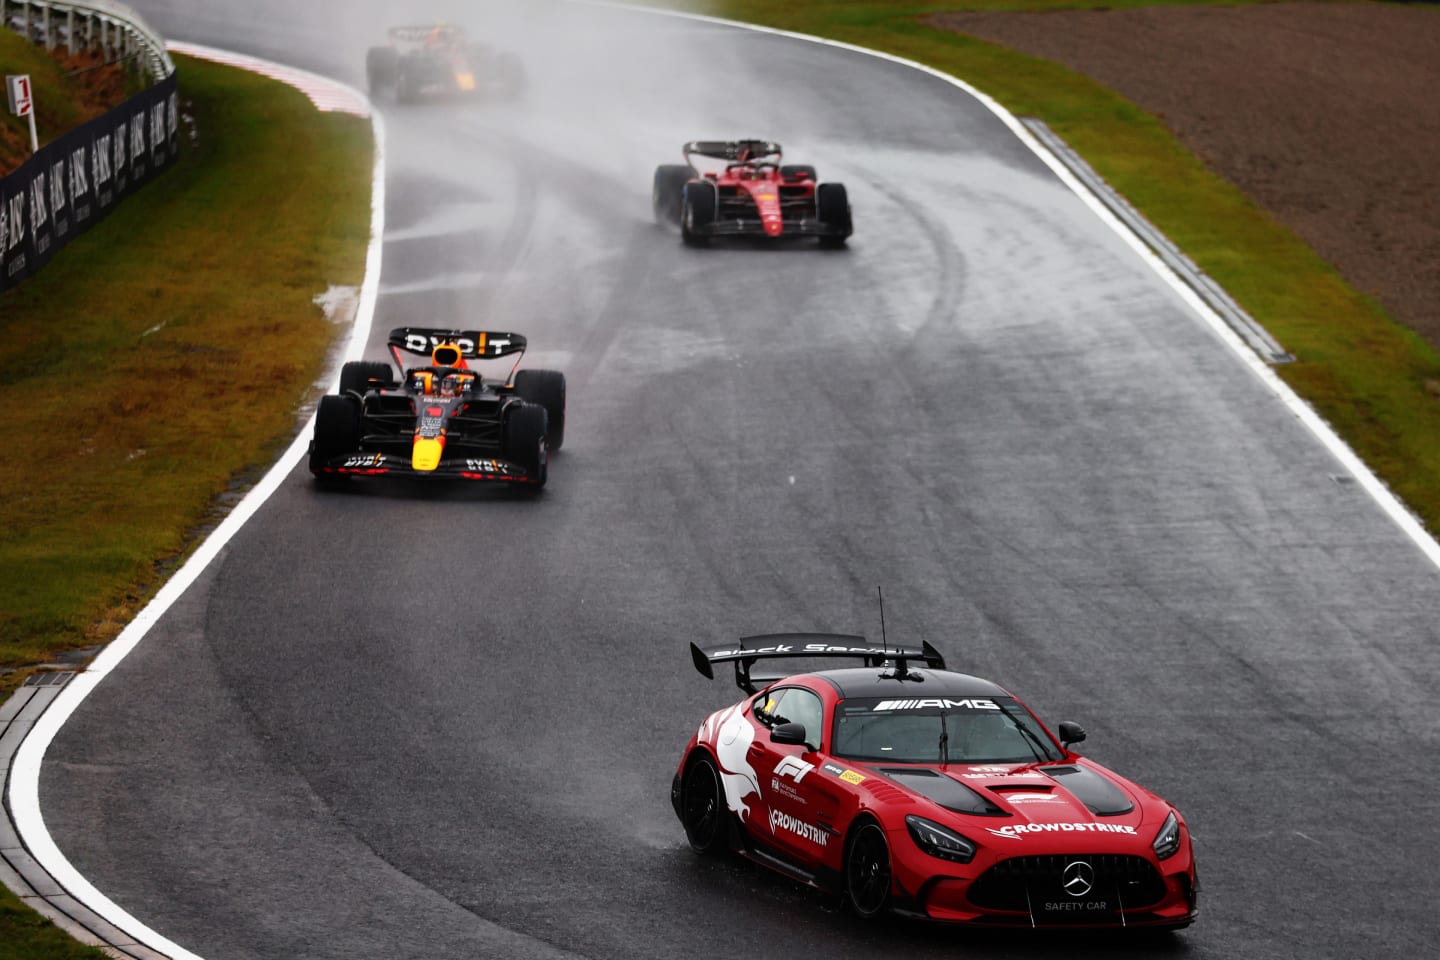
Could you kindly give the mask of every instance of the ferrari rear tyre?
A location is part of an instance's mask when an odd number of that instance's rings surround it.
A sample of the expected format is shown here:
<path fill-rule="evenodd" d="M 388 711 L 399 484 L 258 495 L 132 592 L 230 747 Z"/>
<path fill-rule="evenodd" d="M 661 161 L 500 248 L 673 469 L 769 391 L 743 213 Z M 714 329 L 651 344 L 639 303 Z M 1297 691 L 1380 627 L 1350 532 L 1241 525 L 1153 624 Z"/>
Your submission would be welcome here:
<path fill-rule="evenodd" d="M 391 364 L 381 361 L 356 361 L 344 364 L 340 373 L 339 392 L 342 397 L 354 392 L 362 396 L 370 389 L 382 386 L 390 386 L 393 382 Z"/>
<path fill-rule="evenodd" d="M 689 165 L 660 165 L 655 170 L 652 193 L 652 205 L 656 223 L 660 225 L 679 225 L 682 214 L 682 198 L 686 183 L 695 176 L 695 171 Z"/>
<path fill-rule="evenodd" d="M 708 856 L 720 853 L 726 845 L 725 826 L 726 805 L 722 795 L 719 777 L 715 767 L 708 757 L 699 756 L 687 766 L 682 780 L 681 793 L 682 820 L 689 844 L 697 853 Z"/>
<path fill-rule="evenodd" d="M 717 190 L 713 183 L 692 180 L 685 185 L 682 196 L 681 232 L 685 243 L 694 246 L 702 246 L 708 244 L 709 236 L 705 231 L 715 222 L 718 204 Z"/>
<path fill-rule="evenodd" d="M 778 169 L 783 180 L 793 180 L 799 178 L 802 174 L 807 175 L 809 180 L 814 181 L 818 179 L 818 175 L 815 167 L 811 165 L 783 165 Z"/>
<path fill-rule="evenodd" d="M 884 831 L 873 821 L 867 820 L 853 830 L 847 842 L 843 869 L 845 901 L 855 914 L 864 919 L 871 919 L 881 914 L 889 903 L 892 878 L 889 850 Z"/>
<path fill-rule="evenodd" d="M 313 474 L 320 475 L 321 469 L 336 458 L 345 454 L 358 452 L 360 441 L 360 412 L 358 403 L 351 397 L 327 395 L 321 398 L 316 415 L 315 431 L 310 451 L 309 465 Z"/>
<path fill-rule="evenodd" d="M 847 190 L 842 183 L 823 183 L 816 187 L 817 219 L 833 231 L 830 235 L 821 237 L 820 244 L 826 247 L 843 247 L 853 231 L 853 225 Z"/>
<path fill-rule="evenodd" d="M 545 407 L 548 423 L 548 447 L 551 452 L 558 451 L 563 444 L 565 427 L 566 385 L 565 377 L 562 372 L 550 370 L 521 370 L 516 373 L 514 383 L 516 394 L 526 401 Z"/>
<path fill-rule="evenodd" d="M 545 407 L 523 401 L 507 405 L 504 416 L 502 438 L 502 453 L 504 458 L 525 470 L 530 481 L 522 485 L 536 491 L 545 485 L 548 475 L 548 455 L 547 416 Z"/>

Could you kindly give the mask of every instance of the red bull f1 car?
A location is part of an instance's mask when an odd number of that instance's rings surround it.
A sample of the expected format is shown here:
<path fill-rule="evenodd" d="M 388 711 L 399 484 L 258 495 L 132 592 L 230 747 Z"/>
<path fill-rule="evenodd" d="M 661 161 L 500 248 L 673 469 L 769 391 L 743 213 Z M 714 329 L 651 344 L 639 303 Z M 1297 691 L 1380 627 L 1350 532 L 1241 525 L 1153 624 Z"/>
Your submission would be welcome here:
<path fill-rule="evenodd" d="M 389 45 L 370 48 L 367 55 L 367 80 L 370 96 L 377 101 L 391 99 L 402 104 L 413 104 L 429 99 L 461 98 L 486 95 L 501 99 L 512 99 L 520 95 L 525 85 L 524 65 L 513 53 L 492 51 L 488 46 L 469 42 L 460 27 L 446 24 L 392 27 L 388 32 Z"/>
<path fill-rule="evenodd" d="M 563 373 L 549 370 L 516 370 L 528 342 L 520 334 L 399 327 L 389 334 L 388 347 L 396 363 L 360 361 L 343 365 L 338 394 L 320 399 L 309 456 L 310 471 L 319 479 L 365 476 L 439 477 L 460 480 L 503 481 L 537 490 L 546 484 L 550 454 L 561 447 L 564 438 L 566 385 Z M 477 360 L 516 357 L 506 380 L 486 379 L 470 365 Z M 427 357 L 429 363 L 406 367 L 402 354 Z"/>
<path fill-rule="evenodd" d="M 733 851 L 813 887 L 839 894 L 853 913 L 868 919 L 887 911 L 974 926 L 1181 928 L 1197 918 L 1197 875 L 1188 826 L 1175 806 L 1070 749 L 1086 735 L 1076 723 L 1060 723 L 1058 739 L 1012 694 L 991 681 L 948 671 L 935 648 L 874 645 L 859 636 L 784 634 L 745 638 L 731 645 L 691 649 L 696 669 L 712 679 L 714 664 L 732 663 L 745 699 L 704 719 L 684 750 L 670 795 L 692 849 L 705 855 Z M 750 673 L 758 661 L 783 658 L 848 659 L 859 665 L 764 679 Z"/>
<path fill-rule="evenodd" d="M 652 197 L 656 222 L 679 225 L 685 243 L 704 246 L 713 237 L 749 237 L 772 238 L 817 237 L 822 246 L 842 247 L 853 232 L 851 210 L 845 185 L 818 181 L 814 166 L 783 164 L 782 145 L 767 140 L 741 140 L 737 141 L 691 141 L 682 148 L 685 164 L 660 166 L 655 170 Z M 697 156 L 725 162 L 722 170 L 703 173 L 693 164 Z"/>

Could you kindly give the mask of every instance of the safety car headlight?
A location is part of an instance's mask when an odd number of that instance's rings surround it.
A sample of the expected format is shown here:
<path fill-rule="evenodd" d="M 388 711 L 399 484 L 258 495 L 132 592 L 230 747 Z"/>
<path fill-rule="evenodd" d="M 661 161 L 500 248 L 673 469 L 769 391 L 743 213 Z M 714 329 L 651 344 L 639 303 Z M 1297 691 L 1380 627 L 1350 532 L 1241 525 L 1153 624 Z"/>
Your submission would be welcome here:
<path fill-rule="evenodd" d="M 957 833 L 921 817 L 912 815 L 906 817 L 907 828 L 913 840 L 924 852 L 939 858 L 962 863 L 969 863 L 977 851 L 974 843 Z"/>
<path fill-rule="evenodd" d="M 1181 836 L 1179 822 L 1174 812 L 1170 811 L 1153 843 L 1153 848 L 1158 858 L 1163 860 L 1175 854 L 1179 850 Z"/>

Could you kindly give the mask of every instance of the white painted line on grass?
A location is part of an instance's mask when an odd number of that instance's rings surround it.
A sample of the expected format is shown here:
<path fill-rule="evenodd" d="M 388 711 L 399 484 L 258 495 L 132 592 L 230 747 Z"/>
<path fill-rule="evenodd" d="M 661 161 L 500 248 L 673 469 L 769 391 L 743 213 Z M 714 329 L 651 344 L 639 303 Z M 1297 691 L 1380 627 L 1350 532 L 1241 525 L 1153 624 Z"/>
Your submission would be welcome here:
<path fill-rule="evenodd" d="M 48 832 L 41 812 L 38 793 L 41 764 L 52 739 L 88 694 L 138 645 L 152 627 L 207 568 L 224 547 L 284 481 L 305 455 L 314 420 L 313 416 L 278 461 L 202 543 L 158 593 L 84 671 L 76 675 L 41 716 L 18 750 L 11 768 L 8 801 L 16 830 L 31 856 L 77 901 L 142 944 L 178 960 L 201 959 L 140 922 L 94 887 L 65 857 Z M 367 99 L 357 90 L 335 81 L 239 55 L 225 62 L 266 67 L 259 72 L 290 82 L 297 78 L 328 103 L 360 104 L 363 110 L 346 110 L 371 120 L 375 145 L 372 194 L 371 238 L 366 257 L 366 270 L 352 330 L 342 357 L 359 358 L 368 340 L 378 295 L 384 230 L 385 192 L 385 125 L 380 112 L 371 110 Z M 176 52 L 189 53 L 198 48 L 187 45 L 171 45 Z M 330 92 L 320 94 L 327 83 Z"/>
<path fill-rule="evenodd" d="M 603 0 L 566 0 L 578 4 L 699 21 L 803 41 L 874 57 L 923 72 L 965 91 L 987 108 L 1108 226 L 1183 299 L 1213 331 L 1352 475 L 1386 514 L 1436 568 L 1440 570 L 1440 545 L 1419 520 L 1307 402 L 1300 397 L 1236 334 L 1223 318 L 1159 257 L 1012 114 L 997 101 L 965 81 L 921 63 L 891 54 L 821 37 L 698 14 Z"/>

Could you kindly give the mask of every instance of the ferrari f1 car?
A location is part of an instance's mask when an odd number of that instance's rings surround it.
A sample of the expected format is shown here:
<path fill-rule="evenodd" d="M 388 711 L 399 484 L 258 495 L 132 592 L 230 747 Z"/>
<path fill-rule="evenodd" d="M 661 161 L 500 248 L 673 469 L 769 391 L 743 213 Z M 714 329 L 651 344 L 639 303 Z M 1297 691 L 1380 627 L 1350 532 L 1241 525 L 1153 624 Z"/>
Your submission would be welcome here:
<path fill-rule="evenodd" d="M 553 370 L 516 370 L 527 344 L 526 337 L 512 333 L 411 328 L 392 329 L 387 345 L 403 375 L 398 381 L 390 362 L 348 362 L 342 367 L 338 394 L 320 399 L 309 457 L 310 470 L 318 479 L 368 476 L 440 477 L 463 480 L 504 481 L 537 489 L 546 484 L 549 455 L 561 447 L 564 437 L 566 390 L 564 374 Z M 473 360 L 516 357 L 505 381 L 487 379 L 470 367 Z M 401 354 L 428 357 L 428 364 L 406 367 Z"/>
<path fill-rule="evenodd" d="M 822 246 L 842 247 L 853 232 L 851 210 L 845 185 L 838 183 L 819 183 L 814 166 L 783 164 L 781 144 L 760 140 L 692 141 L 683 146 L 684 165 L 661 165 L 655 170 L 652 197 L 656 222 L 678 224 L 686 244 L 704 245 L 713 237 L 740 236 L 763 237 L 818 237 Z M 725 161 L 722 171 L 702 172 L 692 163 L 695 156 Z"/>
<path fill-rule="evenodd" d="M 493 51 L 485 45 L 468 42 L 462 30 L 454 25 L 434 25 L 393 27 L 388 32 L 389 45 L 371 48 L 367 55 L 367 82 L 371 97 L 378 100 L 392 98 L 402 104 L 416 103 L 428 98 L 462 97 L 487 94 L 504 99 L 512 99 L 522 93 L 525 83 L 523 63 L 512 53 Z"/>
<path fill-rule="evenodd" d="M 746 699 L 705 719 L 686 747 L 670 793 L 692 849 L 705 855 L 733 851 L 802 882 L 840 895 L 854 913 L 867 919 L 888 910 L 935 920 L 982 926 L 1185 927 L 1196 918 L 1197 882 L 1189 829 L 1176 807 L 1070 749 L 1086 735 L 1076 723 L 1060 723 L 1058 740 L 1015 696 L 993 682 L 945 670 L 942 656 L 932 647 L 875 646 L 859 636 L 784 634 L 745 638 L 732 645 L 691 649 L 696 669 L 710 679 L 715 664 L 731 662 Z M 862 665 L 782 677 L 756 678 L 750 670 L 760 660 L 782 658 L 849 659 Z"/>

